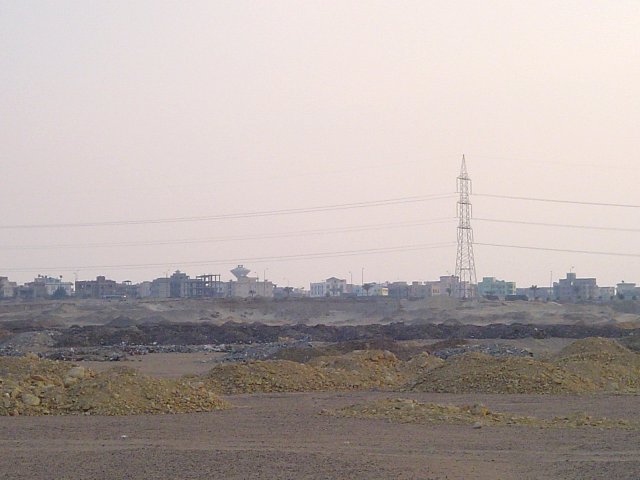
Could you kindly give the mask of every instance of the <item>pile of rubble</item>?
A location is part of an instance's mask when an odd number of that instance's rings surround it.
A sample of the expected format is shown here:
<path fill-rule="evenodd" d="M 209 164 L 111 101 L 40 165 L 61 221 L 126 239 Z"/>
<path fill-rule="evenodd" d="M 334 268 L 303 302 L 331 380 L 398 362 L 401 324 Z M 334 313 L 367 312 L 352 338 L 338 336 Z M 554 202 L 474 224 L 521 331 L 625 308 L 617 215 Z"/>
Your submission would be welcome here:
<path fill-rule="evenodd" d="M 484 426 L 494 426 L 515 425 L 519 426 L 572 428 L 581 427 L 616 428 L 628 429 L 640 427 L 640 423 L 626 420 L 602 418 L 596 418 L 583 413 L 549 419 L 543 419 L 532 417 L 492 412 L 486 406 L 479 404 L 459 406 L 430 403 L 422 403 L 409 399 L 383 399 L 349 406 L 339 409 L 322 411 L 322 414 L 346 418 L 357 418 L 380 419 L 402 423 L 437 424 L 472 425 L 476 428 L 480 428 Z"/>
<path fill-rule="evenodd" d="M 211 411 L 223 408 L 227 405 L 200 382 L 192 383 L 186 381 L 164 380 L 147 377 L 127 368 L 113 369 L 97 374 L 82 367 L 42 359 L 33 356 L 22 358 L 0 358 L 0 415 L 40 415 L 89 414 L 109 415 L 181 413 Z"/>
<path fill-rule="evenodd" d="M 216 366 L 203 376 L 202 380 L 209 389 L 224 394 L 256 393 L 261 392 L 294 392 L 328 390 L 333 390 L 339 387 L 319 369 L 305 364 L 283 360 L 275 360 L 271 361 L 259 361 L 244 363 L 221 364 Z"/>
<path fill-rule="evenodd" d="M 443 364 L 442 360 L 425 353 L 420 354 L 405 362 L 401 361 L 391 352 L 380 350 L 358 350 L 342 355 L 317 357 L 305 364 L 286 360 L 273 360 L 217 365 L 202 377 L 207 386 L 217 392 L 227 394 L 266 392 L 292 392 L 338 390 L 358 390 L 367 389 L 396 390 L 413 378 Z"/>
<path fill-rule="evenodd" d="M 626 348 L 613 339 L 596 338 L 579 339 L 565 348 L 555 357 L 546 361 L 520 356 L 516 353 L 503 357 L 499 355 L 487 355 L 479 353 L 465 353 L 459 356 L 447 356 L 447 361 L 439 368 L 426 372 L 407 385 L 406 390 L 454 393 L 542 393 L 547 394 L 586 393 L 600 391 L 627 393 L 636 393 L 640 391 L 640 355 Z"/>
<path fill-rule="evenodd" d="M 594 383 L 601 390 L 625 393 L 636 393 L 640 391 L 640 355 L 626 348 L 616 341 L 602 338 L 589 338 L 587 339 L 579 340 L 569 345 L 560 352 L 555 360 L 555 364 Z"/>
<path fill-rule="evenodd" d="M 533 356 L 532 352 L 526 349 L 515 347 L 510 345 L 498 344 L 471 344 L 452 348 L 448 348 L 436 351 L 432 354 L 437 357 L 446 360 L 451 357 L 464 354 L 470 352 L 475 352 L 497 357 L 509 357 L 513 356 L 524 357 L 531 357 Z"/>
<path fill-rule="evenodd" d="M 632 393 L 640 390 L 640 356 L 612 340 L 600 339 L 586 339 L 576 342 L 562 351 L 558 357 L 544 361 L 535 359 L 524 353 L 501 348 L 495 356 L 472 351 L 453 355 L 445 355 L 446 360 L 423 351 L 404 362 L 391 352 L 383 350 L 357 350 L 341 355 L 313 357 L 305 363 L 282 360 L 258 361 L 238 364 L 218 365 L 207 374 L 204 381 L 217 392 L 232 394 L 237 393 L 366 389 L 452 393 L 539 394 L 577 394 L 606 391 Z"/>
<path fill-rule="evenodd" d="M 524 357 L 514 357 L 502 358 L 476 353 L 467 353 L 460 356 L 453 357 L 438 368 L 428 371 L 409 384 L 405 389 L 415 391 L 453 393 L 496 393 L 501 394 L 522 393 L 562 394 L 571 393 L 585 393 L 597 390 L 597 386 L 593 382 L 554 364 Z"/>

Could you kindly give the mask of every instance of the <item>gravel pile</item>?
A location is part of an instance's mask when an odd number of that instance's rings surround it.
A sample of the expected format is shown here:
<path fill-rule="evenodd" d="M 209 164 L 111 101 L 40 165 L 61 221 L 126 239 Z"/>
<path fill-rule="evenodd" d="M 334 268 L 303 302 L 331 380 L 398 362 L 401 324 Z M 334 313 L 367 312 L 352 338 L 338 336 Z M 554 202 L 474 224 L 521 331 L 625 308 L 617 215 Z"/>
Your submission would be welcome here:
<path fill-rule="evenodd" d="M 271 361 L 259 361 L 244 363 L 223 364 L 217 365 L 201 378 L 210 390 L 224 394 L 232 394 L 266 392 L 294 392 L 328 390 L 338 389 L 338 385 L 318 368 L 295 362 L 284 360 L 275 360 Z"/>
<path fill-rule="evenodd" d="M 555 364 L 596 384 L 600 390 L 625 393 L 635 393 L 640 392 L 640 354 L 627 349 L 615 340 L 600 338 L 589 338 L 574 342 L 562 350 L 555 359 Z"/>
<path fill-rule="evenodd" d="M 306 364 L 285 360 L 273 360 L 242 363 L 217 365 L 202 377 L 207 386 L 217 392 L 228 394 L 267 392 L 291 392 L 333 390 L 382 389 L 386 390 L 398 389 L 417 374 L 422 373 L 440 364 L 442 360 L 431 357 L 427 354 L 422 354 L 407 362 L 401 362 L 392 352 L 376 350 L 352 351 L 344 355 L 317 357 Z"/>
<path fill-rule="evenodd" d="M 473 344 L 458 347 L 439 350 L 433 353 L 436 357 L 446 360 L 451 357 L 464 354 L 470 352 L 474 352 L 497 357 L 507 357 L 511 356 L 526 357 L 531 357 L 534 355 L 529 350 L 502 344 Z"/>
<path fill-rule="evenodd" d="M 115 415 L 181 413 L 209 411 L 225 408 L 226 404 L 205 387 L 204 383 L 156 379 L 142 375 L 131 369 L 125 368 L 113 369 L 97 374 L 83 367 L 31 357 L 21 358 L 0 358 L 0 415 L 51 415 L 82 414 Z"/>
<path fill-rule="evenodd" d="M 468 353 L 453 357 L 444 363 L 441 367 L 428 371 L 406 386 L 407 390 L 416 391 L 454 393 L 495 393 L 500 394 L 523 393 L 559 394 L 574 393 L 585 393 L 597 390 L 597 386 L 593 382 L 554 364 L 523 357 L 494 357 L 478 353 Z"/>

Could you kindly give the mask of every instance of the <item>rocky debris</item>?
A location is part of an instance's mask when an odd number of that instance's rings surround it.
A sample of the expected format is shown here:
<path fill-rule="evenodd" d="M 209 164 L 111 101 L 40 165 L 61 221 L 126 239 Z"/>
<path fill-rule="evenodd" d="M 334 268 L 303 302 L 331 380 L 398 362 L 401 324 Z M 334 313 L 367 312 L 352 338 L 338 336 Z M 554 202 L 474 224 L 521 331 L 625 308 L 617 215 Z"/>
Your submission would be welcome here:
<path fill-rule="evenodd" d="M 615 340 L 600 338 L 589 338 L 574 342 L 562 350 L 557 356 L 554 363 L 559 366 L 594 383 L 600 390 L 625 393 L 635 393 L 640 392 L 640 354 L 627 349 Z"/>
<path fill-rule="evenodd" d="M 278 342 L 247 345 L 237 345 L 230 349 L 229 353 L 217 361 L 224 362 L 250 361 L 257 360 L 274 359 L 278 358 L 278 353 L 284 350 L 303 350 L 312 351 L 312 345 L 308 337 L 303 337 L 302 339 L 285 342 Z"/>
<path fill-rule="evenodd" d="M 245 363 L 225 364 L 217 365 L 202 377 L 202 381 L 213 391 L 224 394 L 232 394 L 266 392 L 296 392 L 309 391 L 336 390 L 340 388 L 318 368 L 303 364 L 284 360 L 275 360 L 271 361 L 257 361 Z"/>
<path fill-rule="evenodd" d="M 435 351 L 433 355 L 444 360 L 454 356 L 461 355 L 470 352 L 480 353 L 491 356 L 500 357 L 518 356 L 519 357 L 533 357 L 532 351 L 508 345 L 500 344 L 473 344 L 453 348 L 449 348 Z"/>
<path fill-rule="evenodd" d="M 86 347 L 52 348 L 45 351 L 38 351 L 37 355 L 41 358 L 52 360 L 69 361 L 77 362 L 80 361 L 122 361 L 134 357 L 154 353 L 187 353 L 210 352 L 233 352 L 236 347 L 229 345 L 134 345 L 121 344 L 121 345 L 97 347 Z M 24 356 L 33 352 L 28 349 L 16 349 L 12 347 L 0 348 L 0 356 Z"/>
<path fill-rule="evenodd" d="M 350 389 L 355 388 L 359 389 L 366 388 L 386 389 L 395 387 L 407 381 L 407 373 L 403 367 L 405 365 L 394 354 L 388 351 L 374 350 L 363 350 L 348 353 L 344 355 L 314 358 L 309 364 L 322 370 L 338 384 Z"/>
<path fill-rule="evenodd" d="M 444 363 L 441 367 L 429 370 L 405 386 L 405 390 L 416 391 L 454 393 L 497 393 L 501 394 L 526 393 L 558 394 L 591 392 L 597 390 L 597 386 L 591 381 L 553 364 L 525 357 L 495 357 L 473 352 L 453 357 Z"/>
<path fill-rule="evenodd" d="M 622 345 L 631 350 L 635 352 L 640 352 L 640 335 L 633 335 L 635 336 L 630 336 L 619 339 L 619 341 Z"/>
<path fill-rule="evenodd" d="M 568 428 L 587 427 L 633 429 L 640 429 L 640 423 L 636 421 L 602 418 L 595 418 L 584 413 L 580 413 L 568 416 L 545 419 L 494 412 L 482 404 L 458 406 L 429 403 L 422 403 L 414 400 L 397 398 L 373 401 L 349 406 L 340 409 L 324 410 L 322 414 L 346 418 L 382 419 L 395 422 L 406 423 L 469 425 L 476 430 L 485 426 L 521 426 L 555 428 Z"/>
<path fill-rule="evenodd" d="M 299 346 L 286 347 L 279 350 L 274 354 L 266 358 L 275 359 L 289 360 L 306 363 L 317 357 L 341 355 L 357 350 L 388 350 L 401 360 L 405 361 L 414 356 L 423 352 L 431 352 L 433 345 L 445 347 L 462 345 L 467 341 L 457 339 L 444 341 L 431 345 L 425 345 L 423 341 L 405 341 L 401 342 L 389 338 L 383 337 L 366 340 L 354 340 L 331 343 L 319 346 L 311 343 L 307 343 Z M 313 344 L 313 348 L 308 347 Z"/>
<path fill-rule="evenodd" d="M 318 357 L 305 364 L 284 360 L 257 361 L 238 364 L 222 364 L 216 366 L 203 376 L 203 381 L 213 390 L 220 393 L 230 394 L 264 392 L 287 392 L 343 390 L 378 389 L 386 390 L 397 389 L 412 378 L 440 365 L 443 361 L 423 353 L 406 362 L 401 361 L 392 352 L 376 350 L 352 351 L 345 355 Z"/>
<path fill-rule="evenodd" d="M 41 331 L 34 331 L 18 333 L 7 338 L 0 342 L 0 349 L 4 349 L 26 351 L 24 350 L 32 351 L 49 347 L 52 347 L 56 341 L 56 336 L 60 334 L 56 331 L 45 330 Z"/>
<path fill-rule="evenodd" d="M 205 387 L 204 383 L 158 379 L 139 374 L 134 369 L 122 368 L 113 369 L 97 374 L 80 366 L 74 366 L 60 362 L 39 359 L 34 356 L 22 358 L 0 358 L 0 415 L 54 415 L 77 414 L 117 415 L 179 413 L 211 411 L 224 408 L 228 405 Z"/>
<path fill-rule="evenodd" d="M 143 324 L 122 327 L 101 325 L 75 326 L 59 330 L 60 334 L 56 339 L 56 347 L 83 347 L 117 345 L 202 345 L 276 343 L 283 337 L 302 341 L 331 342 L 370 341 L 377 339 L 401 340 L 422 339 L 494 339 L 541 338 L 581 338 L 597 336 L 615 338 L 640 335 L 640 329 L 620 328 L 614 324 L 588 326 L 583 324 L 565 325 L 506 324 L 468 325 L 453 323 L 421 323 L 409 324 L 401 323 L 357 325 L 352 326 L 308 325 L 302 324 L 273 326 L 259 323 L 243 323 L 229 322 L 219 325 L 208 323 L 167 323 Z M 7 324 L 2 327 L 8 330 Z M 375 345 L 369 348 L 380 348 Z"/>
<path fill-rule="evenodd" d="M 631 393 L 637 391 L 640 383 L 640 356 L 611 340 L 601 339 L 586 339 L 569 346 L 558 358 L 546 361 L 531 358 L 528 351 L 511 351 L 511 347 L 485 346 L 496 351 L 495 356 L 472 351 L 455 355 L 443 355 L 447 360 L 423 352 L 403 361 L 387 350 L 357 350 L 341 355 L 331 355 L 311 358 L 306 364 L 282 360 L 260 361 L 214 367 L 206 376 L 211 388 L 222 393 L 238 393 L 331 390 L 367 389 L 453 393 L 542 394 L 575 394 L 606 391 Z"/>

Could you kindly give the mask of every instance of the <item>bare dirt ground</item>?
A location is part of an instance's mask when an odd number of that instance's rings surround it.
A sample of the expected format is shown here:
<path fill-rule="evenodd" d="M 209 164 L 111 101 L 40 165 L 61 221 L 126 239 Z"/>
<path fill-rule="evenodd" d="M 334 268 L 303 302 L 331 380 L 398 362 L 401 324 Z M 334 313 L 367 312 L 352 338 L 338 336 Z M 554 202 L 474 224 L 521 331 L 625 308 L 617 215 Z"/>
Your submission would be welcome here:
<path fill-rule="evenodd" d="M 241 395 L 227 398 L 237 406 L 231 410 L 209 413 L 179 415 L 112 417 L 86 416 L 58 417 L 0 417 L 0 477 L 15 479 L 200 479 L 204 478 L 237 479 L 390 479 L 634 479 L 640 470 L 640 444 L 637 431 L 590 428 L 555 429 L 508 426 L 474 429 L 468 426 L 398 424 L 382 420 L 338 418 L 318 414 L 323 410 L 390 396 L 382 393 L 362 392 L 358 393 L 326 393 Z M 629 419 L 638 414 L 639 398 L 629 396 L 560 396 L 405 394 L 420 401 L 458 404 L 482 402 L 494 410 L 543 417 L 586 411 L 594 415 Z"/>
<path fill-rule="evenodd" d="M 640 303 L 632 301 L 615 301 L 610 304 L 587 304 L 581 305 L 519 301 L 513 302 L 489 301 L 461 302 L 448 297 L 435 297 L 419 300 L 398 300 L 387 296 L 355 299 L 319 299 L 311 298 L 276 301 L 264 299 L 145 299 L 137 301 L 119 301 L 70 299 L 62 301 L 20 302 L 0 302 L 0 322 L 27 320 L 50 326 L 89 325 L 102 325 L 112 322 L 119 324 L 138 324 L 167 322 L 206 322 L 220 324 L 228 321 L 243 322 L 259 322 L 271 325 L 285 325 L 293 323 L 340 325 L 361 325 L 377 323 L 403 322 L 412 324 L 450 322 L 465 324 L 486 325 L 492 323 L 527 323 L 544 325 L 573 324 L 595 325 L 611 323 L 640 324 Z"/>
<path fill-rule="evenodd" d="M 219 353 L 155 353 L 137 357 L 131 357 L 131 360 L 119 362 L 84 361 L 79 364 L 94 371 L 99 372 L 107 370 L 114 367 L 115 365 L 133 368 L 144 374 L 160 378 L 177 378 L 189 374 L 200 375 L 209 371 L 214 364 L 214 359 L 223 355 Z"/>

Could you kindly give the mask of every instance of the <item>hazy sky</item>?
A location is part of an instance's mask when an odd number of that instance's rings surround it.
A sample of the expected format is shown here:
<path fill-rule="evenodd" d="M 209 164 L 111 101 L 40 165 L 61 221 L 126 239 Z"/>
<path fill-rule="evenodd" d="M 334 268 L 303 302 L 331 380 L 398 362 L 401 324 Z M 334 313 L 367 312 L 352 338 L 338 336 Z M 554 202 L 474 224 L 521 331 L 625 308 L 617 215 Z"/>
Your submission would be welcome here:
<path fill-rule="evenodd" d="M 301 1 L 0 1 L 0 274 L 23 283 L 39 273 L 88 279 L 102 273 L 117 280 L 149 280 L 179 268 L 190 274 L 227 273 L 238 262 L 278 283 L 300 286 L 334 275 L 360 282 L 363 267 L 365 281 L 428 280 L 455 269 L 455 197 L 425 200 L 424 196 L 454 193 L 463 152 L 477 193 L 640 205 L 640 2 L 636 1 Z M 476 242 L 590 251 L 640 254 L 640 209 L 522 201 L 473 196 Z M 600 286 L 623 280 L 640 282 L 640 258 L 475 246 L 478 277 L 491 276 L 542 286 L 573 268 L 580 276 L 598 276 Z M 182 218 L 307 208 L 421 196 L 420 201 L 353 209 L 167 223 L 55 228 L 1 228 L 19 225 L 66 224 Z M 639 231 L 594 230 L 489 222 L 480 218 L 635 229 Z M 393 251 L 309 259 L 308 255 L 380 249 Z"/>

